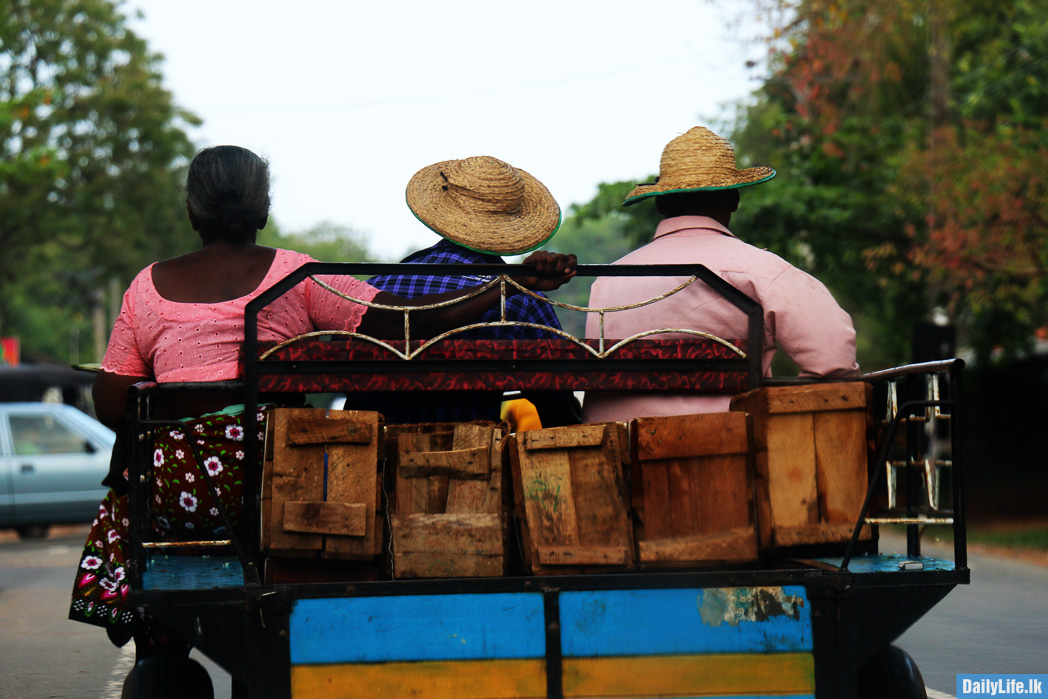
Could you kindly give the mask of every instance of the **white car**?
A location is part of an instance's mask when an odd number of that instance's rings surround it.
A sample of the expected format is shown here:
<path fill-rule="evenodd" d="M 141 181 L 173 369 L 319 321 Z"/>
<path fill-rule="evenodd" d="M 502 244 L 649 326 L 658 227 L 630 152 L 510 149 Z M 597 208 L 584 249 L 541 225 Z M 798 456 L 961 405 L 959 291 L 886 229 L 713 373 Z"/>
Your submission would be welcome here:
<path fill-rule="evenodd" d="M 97 514 L 99 505 L 108 490 L 100 484 L 108 472 L 115 436 L 114 432 L 78 409 L 59 403 L 0 403 L 0 528 L 15 528 L 21 538 L 45 537 L 52 524 L 91 522 Z"/>

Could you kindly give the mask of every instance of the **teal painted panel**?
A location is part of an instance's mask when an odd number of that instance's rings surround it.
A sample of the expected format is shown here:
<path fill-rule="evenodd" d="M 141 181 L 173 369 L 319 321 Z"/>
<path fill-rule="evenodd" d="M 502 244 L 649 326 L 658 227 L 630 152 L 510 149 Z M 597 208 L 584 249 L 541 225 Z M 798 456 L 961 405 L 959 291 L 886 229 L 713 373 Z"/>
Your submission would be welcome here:
<path fill-rule="evenodd" d="M 545 653 L 544 603 L 542 593 L 492 593 L 382 597 L 305 599 L 296 601 L 290 619 L 291 664 L 450 660 L 543 657 Z"/>
<path fill-rule="evenodd" d="M 902 555 L 891 554 L 893 555 L 872 555 L 856 556 L 849 561 L 848 571 L 856 573 L 875 573 L 892 572 L 905 574 L 918 570 L 911 566 L 904 570 L 899 566 L 904 562 L 918 561 L 924 566 L 920 570 L 929 571 L 953 571 L 956 567 L 954 562 L 947 560 L 928 557 L 909 557 Z M 816 559 L 822 562 L 839 567 L 843 560 L 841 557 Z"/>
<path fill-rule="evenodd" d="M 810 606 L 803 586 L 773 587 L 563 592 L 560 596 L 562 652 L 565 657 L 589 657 L 738 652 L 805 652 L 813 650 Z"/>
<path fill-rule="evenodd" d="M 244 585 L 243 570 L 238 558 L 234 556 L 214 556 L 152 555 L 148 557 L 146 569 L 143 575 L 142 586 L 144 590 L 201 590 L 219 588 L 240 587 Z"/>

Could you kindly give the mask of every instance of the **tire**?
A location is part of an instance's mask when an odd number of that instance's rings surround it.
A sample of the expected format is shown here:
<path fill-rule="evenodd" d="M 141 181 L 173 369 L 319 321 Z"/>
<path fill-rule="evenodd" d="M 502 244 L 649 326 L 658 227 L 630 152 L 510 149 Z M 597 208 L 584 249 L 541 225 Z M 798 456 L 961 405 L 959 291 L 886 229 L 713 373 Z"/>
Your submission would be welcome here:
<path fill-rule="evenodd" d="M 903 649 L 892 645 L 879 652 L 858 673 L 860 699 L 928 699 L 923 678 L 915 662 Z"/>
<path fill-rule="evenodd" d="M 15 529 L 20 539 L 27 540 L 37 540 L 46 538 L 50 530 L 50 525 L 42 524 L 36 524 L 34 525 L 25 525 L 17 527 Z"/>
<path fill-rule="evenodd" d="M 177 655 L 160 655 L 140 660 L 130 672 L 124 682 L 121 699 L 214 699 L 214 691 L 211 679 L 204 667 L 196 660 Z"/>

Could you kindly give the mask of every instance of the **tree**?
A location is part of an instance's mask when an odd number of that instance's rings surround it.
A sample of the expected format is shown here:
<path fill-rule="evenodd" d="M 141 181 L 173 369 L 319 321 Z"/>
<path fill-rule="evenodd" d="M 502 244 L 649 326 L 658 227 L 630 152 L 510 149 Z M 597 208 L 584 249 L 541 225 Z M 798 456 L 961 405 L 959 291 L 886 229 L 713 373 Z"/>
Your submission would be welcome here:
<path fill-rule="evenodd" d="M 272 222 L 258 235 L 258 244 L 291 249 L 310 255 L 318 261 L 329 262 L 377 262 L 372 253 L 368 250 L 367 243 L 363 235 L 349 228 L 330 222 L 323 222 L 303 233 L 282 233 Z"/>
<path fill-rule="evenodd" d="M 624 200 L 638 183 L 628 181 L 611 183 L 599 183 L 596 196 L 588 203 L 572 205 L 562 231 L 557 234 L 557 244 L 562 246 L 565 239 L 578 235 L 577 231 L 586 229 L 587 225 L 603 221 L 605 226 L 612 226 L 628 248 L 616 254 L 621 246 L 610 240 L 600 240 L 600 247 L 577 247 L 576 250 L 586 250 L 600 257 L 589 262 L 596 264 L 610 263 L 627 252 L 651 241 L 655 229 L 661 217 L 655 209 L 654 200 L 650 198 L 626 207 L 621 206 Z"/>
<path fill-rule="evenodd" d="M 610 264 L 652 236 L 653 226 L 645 228 L 647 220 L 628 209 L 623 210 L 621 206 L 622 199 L 632 188 L 632 183 L 621 182 L 610 184 L 599 184 L 596 198 L 583 205 L 573 205 L 555 237 L 543 246 L 544 250 L 577 254 L 579 264 Z M 548 295 L 558 302 L 584 307 L 588 305 L 589 291 L 593 278 L 581 277 Z M 584 337 L 586 314 L 563 308 L 556 308 L 563 329 L 578 337 Z M 654 209 L 648 202 L 630 208 L 642 212 L 654 213 Z"/>
<path fill-rule="evenodd" d="M 195 149 L 184 130 L 200 122 L 195 116 L 177 107 L 162 83 L 159 55 L 150 53 L 145 42 L 128 29 L 118 3 L 110 0 L 0 0 L 4 21 L 0 26 L 0 249 L 0 304 L 6 305 L 19 287 L 20 313 L 10 314 L 0 308 L 2 334 L 22 335 L 22 344 L 29 356 L 54 341 L 38 342 L 38 329 L 23 322 L 34 306 L 64 306 L 69 324 L 78 316 L 89 316 L 98 295 L 71 293 L 37 299 L 28 289 L 53 285 L 61 274 L 73 283 L 101 288 L 112 275 L 126 280 L 146 263 L 185 249 L 185 213 L 180 197 L 182 171 Z"/>
<path fill-rule="evenodd" d="M 1045 321 L 1044 249 L 1048 248 L 1045 184 L 1040 168 L 1048 141 L 1048 78 L 1047 0 L 1020 0 L 943 3 L 926 0 L 757 0 L 757 4 L 777 10 L 781 21 L 770 31 L 769 76 L 736 130 L 735 139 L 742 150 L 779 168 L 781 183 L 754 191 L 760 221 L 754 221 L 749 203 L 740 213 L 740 223 L 771 231 L 770 247 L 808 252 L 812 269 L 874 325 L 897 330 L 882 343 L 893 361 L 904 360 L 910 325 L 938 308 L 948 311 L 964 337 L 984 358 L 995 345 L 1019 349 Z"/>

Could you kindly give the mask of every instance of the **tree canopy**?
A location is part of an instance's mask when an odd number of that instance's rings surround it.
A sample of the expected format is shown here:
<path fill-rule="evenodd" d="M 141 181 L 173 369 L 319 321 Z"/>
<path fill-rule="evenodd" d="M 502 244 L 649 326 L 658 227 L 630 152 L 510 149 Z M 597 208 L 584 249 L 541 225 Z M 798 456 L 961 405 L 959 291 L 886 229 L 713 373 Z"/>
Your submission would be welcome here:
<path fill-rule="evenodd" d="M 117 3 L 109 0 L 0 0 L 0 156 L 0 318 L 0 334 L 21 336 L 24 355 L 68 356 L 65 338 L 55 337 L 54 326 L 88 330 L 87 320 L 109 278 L 116 276 L 125 281 L 147 262 L 187 249 L 185 215 L 180 196 L 181 174 L 194 149 L 186 130 L 200 120 L 178 107 L 161 82 L 160 57 L 129 29 Z M 41 321 L 53 331 L 41 334 Z"/>
<path fill-rule="evenodd" d="M 320 261 L 331 262 L 378 262 L 369 250 L 364 236 L 351 228 L 330 222 L 323 222 L 303 233 L 283 233 L 272 223 L 259 233 L 257 242 L 261 245 L 291 249 L 307 254 Z"/>
<path fill-rule="evenodd" d="M 741 167 L 760 163 L 777 168 L 777 179 L 745 190 L 731 228 L 749 243 L 772 250 L 821 279 L 856 320 L 861 364 L 868 369 L 910 361 L 913 328 L 924 320 L 945 316 L 957 327 L 959 339 L 984 359 L 997 349 L 1021 352 L 1048 322 L 1048 180 L 1044 167 L 1048 136 L 1048 0 L 973 0 L 961 4 L 928 0 L 750 0 L 740 12 L 768 19 L 766 72 L 761 87 L 741 107 L 732 126 L 714 129 L 733 140 Z M 649 207 L 620 208 L 623 197 L 635 183 L 602 184 L 594 200 L 571 211 L 578 220 L 611 224 L 636 247 L 650 239 L 658 215 Z"/>
<path fill-rule="evenodd" d="M 809 257 L 809 268 L 828 283 L 868 323 L 872 321 L 886 361 L 904 360 L 910 326 L 938 309 L 948 314 L 964 341 L 986 358 L 993 349 L 1020 350 L 1048 320 L 1045 268 L 1048 257 L 1046 178 L 1042 166 L 1048 141 L 1048 19 L 1048 1 L 1018 0 L 939 3 L 929 0 L 779 0 L 771 4 L 782 20 L 770 31 L 769 76 L 737 126 L 735 140 L 742 152 L 781 170 L 777 185 L 757 188 L 738 219 L 749 230 L 767 232 L 769 246 Z"/>

